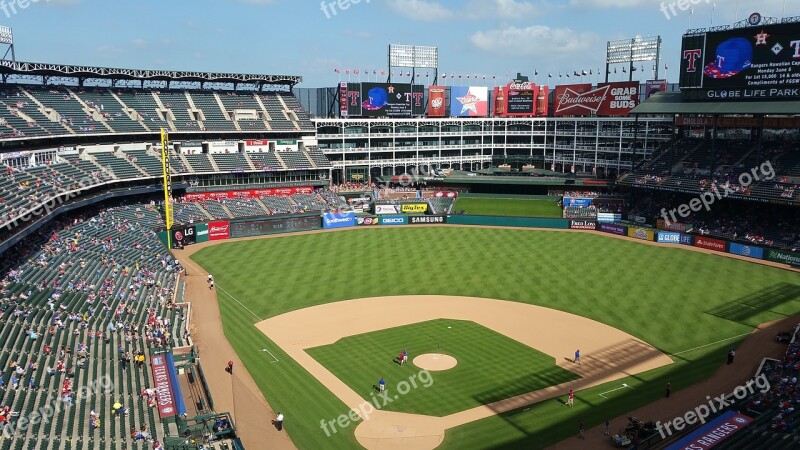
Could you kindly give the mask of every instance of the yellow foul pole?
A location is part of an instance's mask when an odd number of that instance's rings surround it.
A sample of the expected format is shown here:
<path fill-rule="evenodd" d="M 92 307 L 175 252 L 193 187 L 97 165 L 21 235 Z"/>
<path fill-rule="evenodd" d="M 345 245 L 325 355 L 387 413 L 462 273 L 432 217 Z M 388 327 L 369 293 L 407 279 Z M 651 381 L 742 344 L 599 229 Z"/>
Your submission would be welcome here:
<path fill-rule="evenodd" d="M 163 177 L 164 205 L 165 221 L 167 233 L 167 248 L 172 249 L 172 239 L 173 213 L 171 201 L 171 191 L 172 187 L 171 178 L 171 166 L 169 158 L 169 153 L 167 148 L 169 141 L 168 134 L 164 128 L 161 128 L 161 149 L 162 169 Z"/>

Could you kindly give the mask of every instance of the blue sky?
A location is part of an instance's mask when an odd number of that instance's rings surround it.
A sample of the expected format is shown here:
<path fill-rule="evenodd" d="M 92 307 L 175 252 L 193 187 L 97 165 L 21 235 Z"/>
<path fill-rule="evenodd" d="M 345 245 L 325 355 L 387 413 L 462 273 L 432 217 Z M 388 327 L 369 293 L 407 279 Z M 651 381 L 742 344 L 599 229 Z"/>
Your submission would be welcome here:
<path fill-rule="evenodd" d="M 659 34 L 664 38 L 662 67 L 669 64 L 668 79 L 676 81 L 681 35 L 689 27 L 709 26 L 713 12 L 714 24 L 733 23 L 738 0 L 441 0 L 350 0 L 348 9 L 328 6 L 324 12 L 319 0 L 31 0 L 28 5 L 1 0 L 0 23 L 14 27 L 17 59 L 25 61 L 133 68 L 236 72 L 303 75 L 303 87 L 333 86 L 339 79 L 333 68 L 350 68 L 386 70 L 387 48 L 390 43 L 438 46 L 440 50 L 440 73 L 480 74 L 505 79 L 507 74 L 540 72 L 539 81 L 545 83 L 545 74 L 603 68 L 606 41 Z M 787 16 L 800 16 L 800 3 L 796 0 L 739 0 L 739 20 L 758 10 L 764 16 L 781 17 L 785 5 Z M 693 4 L 694 15 L 678 4 Z M 652 74 L 652 65 L 645 66 L 647 76 Z"/>

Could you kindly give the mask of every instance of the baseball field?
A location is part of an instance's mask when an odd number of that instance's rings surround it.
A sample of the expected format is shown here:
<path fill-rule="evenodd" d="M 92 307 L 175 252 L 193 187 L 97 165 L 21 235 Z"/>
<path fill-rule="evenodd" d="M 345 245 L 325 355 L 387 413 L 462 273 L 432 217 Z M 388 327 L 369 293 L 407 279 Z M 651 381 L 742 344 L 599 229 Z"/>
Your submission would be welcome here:
<path fill-rule="evenodd" d="M 435 422 L 444 439 L 424 441 L 417 448 L 495 448 L 542 448 L 575 434 L 575 422 L 580 418 L 589 427 L 662 397 L 667 380 L 676 391 L 707 377 L 721 364 L 728 349 L 734 347 L 759 324 L 800 312 L 800 280 L 796 273 L 702 253 L 642 244 L 588 233 L 461 227 L 355 229 L 331 233 L 323 232 L 226 243 L 203 248 L 192 256 L 193 261 L 215 276 L 225 335 L 273 408 L 287 415 L 286 430 L 300 449 L 388 448 L 379 437 L 389 428 L 371 432 L 357 422 L 325 430 L 322 425 L 348 413 L 358 400 L 373 401 L 380 376 L 385 378 L 393 397 L 400 384 L 417 376 L 423 367 L 396 364 L 399 350 L 407 349 L 412 358 L 421 353 L 453 357 L 458 365 L 448 370 L 430 372 L 430 386 L 418 383 L 380 412 L 396 422 L 414 416 L 408 428 L 393 427 L 387 441 L 414 429 L 423 438 L 426 422 Z M 578 386 L 574 408 L 563 407 L 567 386 Z M 583 349 L 582 365 L 571 362 L 573 347 Z M 603 370 L 623 374 L 605 378 Z"/>

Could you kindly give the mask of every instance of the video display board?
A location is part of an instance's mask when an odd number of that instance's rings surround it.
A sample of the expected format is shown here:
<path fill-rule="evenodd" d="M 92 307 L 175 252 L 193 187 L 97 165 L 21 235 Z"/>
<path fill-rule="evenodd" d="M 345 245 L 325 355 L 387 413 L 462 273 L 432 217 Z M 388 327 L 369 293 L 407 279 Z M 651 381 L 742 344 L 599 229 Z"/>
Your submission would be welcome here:
<path fill-rule="evenodd" d="M 340 116 L 345 117 L 405 117 L 420 116 L 425 113 L 425 87 L 421 85 L 414 85 L 406 83 L 368 83 L 340 83 L 339 87 L 340 107 Z"/>
<path fill-rule="evenodd" d="M 796 24 L 776 24 L 763 26 L 757 25 L 749 27 L 703 34 L 685 35 L 682 42 L 680 84 L 683 98 L 689 100 L 724 101 L 747 101 L 793 99 L 800 98 L 800 30 Z M 761 19 L 755 15 L 751 17 L 751 23 L 755 24 Z"/>

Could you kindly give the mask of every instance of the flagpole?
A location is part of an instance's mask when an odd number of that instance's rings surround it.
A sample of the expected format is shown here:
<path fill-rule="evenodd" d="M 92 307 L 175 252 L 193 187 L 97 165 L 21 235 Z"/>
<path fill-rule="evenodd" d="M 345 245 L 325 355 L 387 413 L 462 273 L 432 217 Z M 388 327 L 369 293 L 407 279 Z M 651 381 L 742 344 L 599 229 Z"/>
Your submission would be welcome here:
<path fill-rule="evenodd" d="M 714 22 L 714 12 L 716 8 L 716 3 L 713 3 L 712 6 L 711 17 L 710 26 L 714 27 L 713 26 Z"/>

